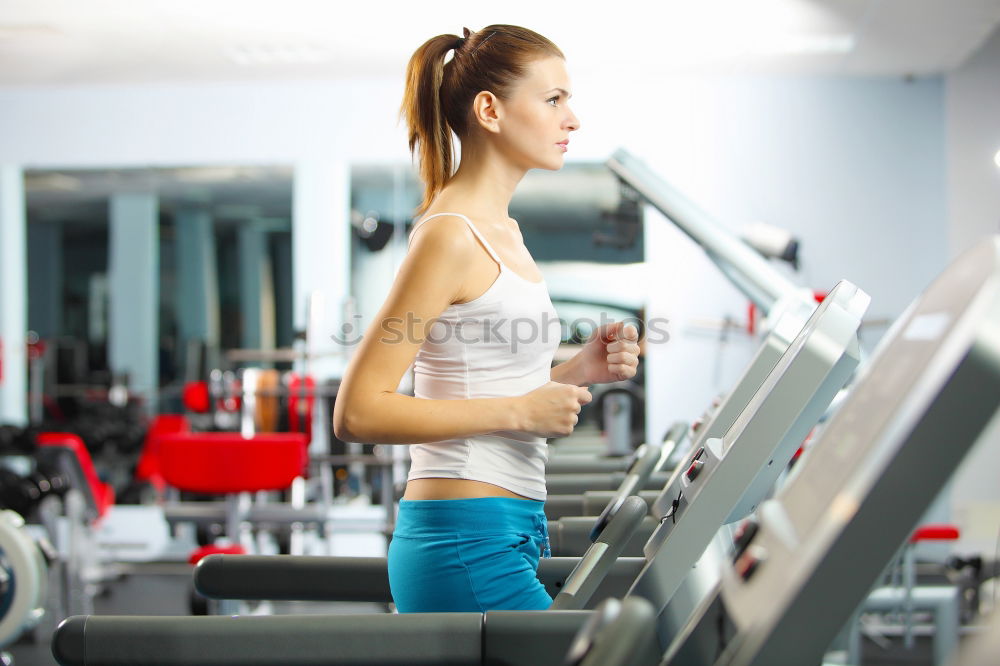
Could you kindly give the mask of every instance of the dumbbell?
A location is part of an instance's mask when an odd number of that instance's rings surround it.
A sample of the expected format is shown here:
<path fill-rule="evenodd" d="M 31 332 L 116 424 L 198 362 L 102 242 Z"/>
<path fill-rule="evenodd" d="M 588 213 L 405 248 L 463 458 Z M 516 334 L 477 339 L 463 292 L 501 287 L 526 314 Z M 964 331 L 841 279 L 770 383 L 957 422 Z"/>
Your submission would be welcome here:
<path fill-rule="evenodd" d="M 0 455 L 31 455 L 35 449 L 35 443 L 34 436 L 36 433 L 36 428 L 22 428 L 18 426 L 10 425 L 0 425 Z"/>
<path fill-rule="evenodd" d="M 52 494 L 62 496 L 68 489 L 70 485 L 70 480 L 63 472 L 45 467 L 38 467 L 25 477 L 9 469 L 0 467 L 0 509 L 7 508 L 25 517 L 29 516 L 41 500 Z"/>

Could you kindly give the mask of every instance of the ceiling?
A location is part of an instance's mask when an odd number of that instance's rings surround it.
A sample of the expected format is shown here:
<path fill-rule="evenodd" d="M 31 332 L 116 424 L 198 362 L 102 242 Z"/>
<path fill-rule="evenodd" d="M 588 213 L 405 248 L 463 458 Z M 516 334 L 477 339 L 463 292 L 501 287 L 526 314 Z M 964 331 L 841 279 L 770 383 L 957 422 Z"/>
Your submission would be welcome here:
<path fill-rule="evenodd" d="M 554 3 L 507 0 L 499 11 L 490 3 L 444 0 L 429 3 L 391 2 L 340 3 L 327 0 L 0 0 L 0 86 L 119 84 L 160 82 L 318 78 L 401 77 L 408 57 L 423 40 L 440 33 L 458 33 L 464 25 L 476 29 L 495 22 L 529 26 L 554 40 L 565 51 L 574 75 L 612 71 L 624 67 L 650 73 L 695 72 L 873 75 L 923 75 L 945 72 L 962 63 L 1000 23 L 1000 0 L 680 0 Z"/>

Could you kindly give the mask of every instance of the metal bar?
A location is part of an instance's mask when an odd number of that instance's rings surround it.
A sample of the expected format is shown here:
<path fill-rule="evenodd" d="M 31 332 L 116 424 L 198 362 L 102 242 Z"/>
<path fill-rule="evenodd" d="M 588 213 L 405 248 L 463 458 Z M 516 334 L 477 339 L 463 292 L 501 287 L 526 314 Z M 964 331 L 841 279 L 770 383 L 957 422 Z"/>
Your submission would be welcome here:
<path fill-rule="evenodd" d="M 714 218 L 666 182 L 642 162 L 623 149 L 619 149 L 605 163 L 622 181 L 634 189 L 704 249 L 708 255 L 731 281 L 752 301 L 767 314 L 781 298 L 801 290 L 787 279 L 754 250 L 731 234 Z"/>

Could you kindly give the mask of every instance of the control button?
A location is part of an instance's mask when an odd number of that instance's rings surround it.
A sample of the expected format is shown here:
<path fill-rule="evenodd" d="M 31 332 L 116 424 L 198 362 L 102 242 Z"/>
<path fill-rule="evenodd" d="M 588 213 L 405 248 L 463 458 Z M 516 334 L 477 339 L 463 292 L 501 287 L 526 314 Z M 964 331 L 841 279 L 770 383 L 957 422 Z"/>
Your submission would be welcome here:
<path fill-rule="evenodd" d="M 691 425 L 691 432 L 697 432 L 701 428 L 703 424 L 703 420 L 701 418 L 697 418 Z"/>
<path fill-rule="evenodd" d="M 753 547 L 746 550 L 736 561 L 734 565 L 735 573 L 745 582 L 749 580 L 759 568 L 759 567 L 766 559 L 766 552 L 763 548 L 757 547 Z"/>
<path fill-rule="evenodd" d="M 705 464 L 700 460 L 694 460 L 691 464 L 687 470 L 685 474 L 689 481 L 693 481 L 700 473 L 701 469 Z"/>
<path fill-rule="evenodd" d="M 735 548 L 734 561 L 740 557 L 745 551 L 759 530 L 759 524 L 752 519 L 747 519 L 741 523 L 733 538 Z"/>
<path fill-rule="evenodd" d="M 704 455 L 705 451 L 704 447 L 700 447 L 694 456 L 691 464 L 685 473 L 685 475 L 689 481 L 692 481 L 699 475 L 704 463 L 701 459 Z"/>

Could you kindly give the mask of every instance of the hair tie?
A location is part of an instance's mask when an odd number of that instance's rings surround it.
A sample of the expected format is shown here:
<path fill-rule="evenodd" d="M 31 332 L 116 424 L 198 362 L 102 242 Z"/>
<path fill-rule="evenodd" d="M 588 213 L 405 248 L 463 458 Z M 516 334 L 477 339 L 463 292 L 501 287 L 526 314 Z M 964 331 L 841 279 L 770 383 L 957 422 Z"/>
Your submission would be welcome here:
<path fill-rule="evenodd" d="M 457 39 L 452 48 L 457 51 L 458 50 L 465 44 L 467 38 L 461 37 Z"/>

